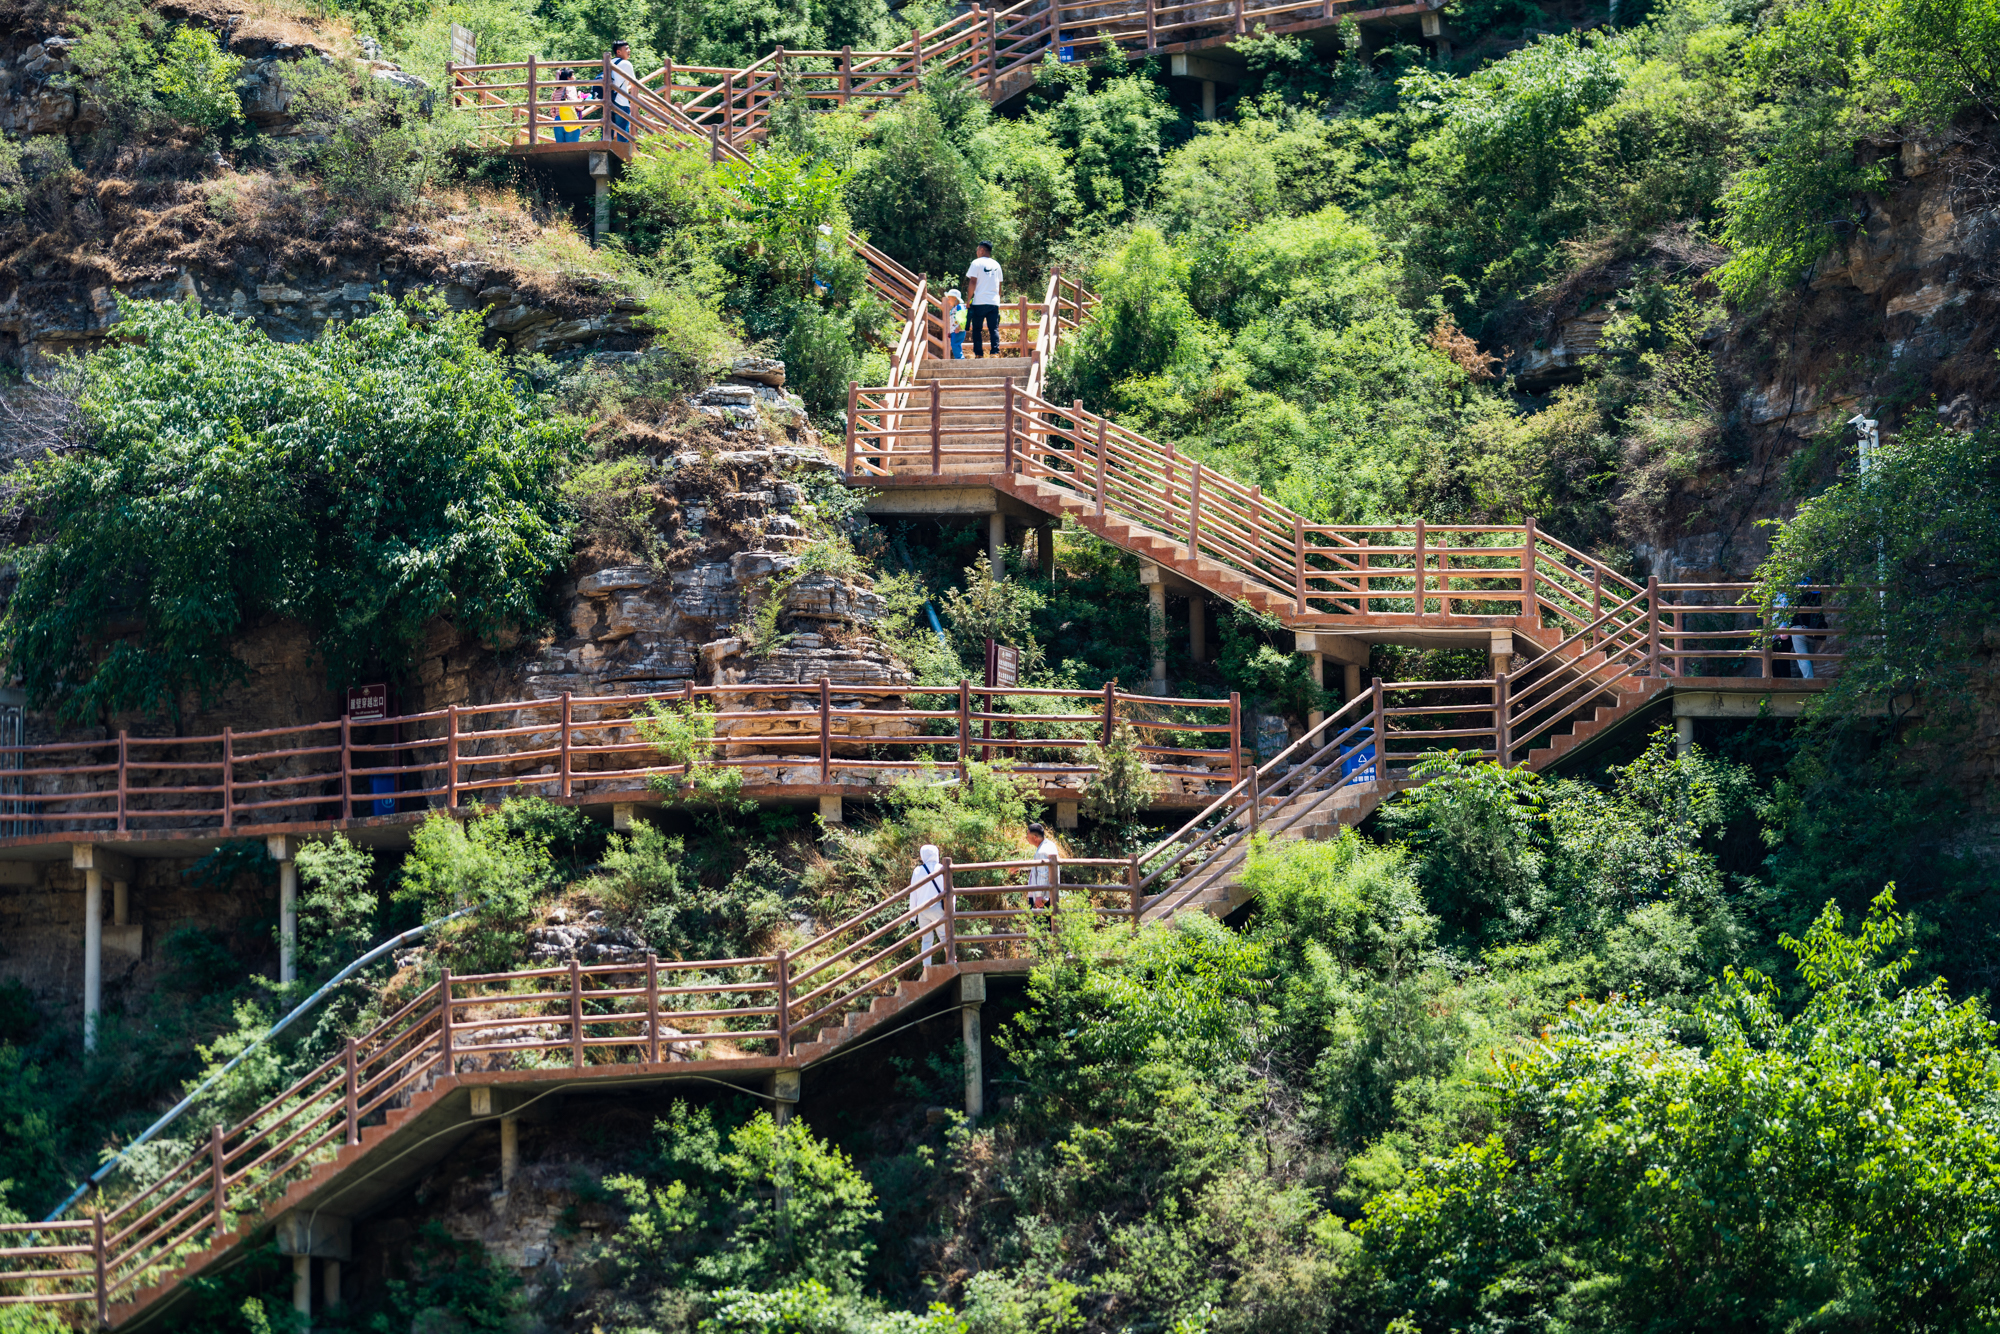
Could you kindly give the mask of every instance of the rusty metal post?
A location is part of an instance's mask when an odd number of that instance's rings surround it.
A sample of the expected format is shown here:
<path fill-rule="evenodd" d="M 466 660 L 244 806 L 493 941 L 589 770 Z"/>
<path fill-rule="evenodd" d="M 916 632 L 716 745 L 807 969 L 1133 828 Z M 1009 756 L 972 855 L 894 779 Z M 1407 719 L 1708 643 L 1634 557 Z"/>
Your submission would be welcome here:
<path fill-rule="evenodd" d="M 346 821 L 352 819 L 352 763 L 351 718 L 343 714 L 340 726 L 341 750 L 340 790 L 341 794 L 341 820 Z"/>
<path fill-rule="evenodd" d="M 1127 861 L 1126 876 L 1130 919 L 1133 931 L 1137 932 L 1140 926 L 1142 909 L 1139 864 L 1137 854 L 1130 854 Z"/>
<path fill-rule="evenodd" d="M 455 810 L 458 805 L 459 740 L 459 705 L 453 704 L 447 710 L 446 765 L 446 810 Z"/>
<path fill-rule="evenodd" d="M 1648 643 L 1648 674 L 1657 678 L 1660 674 L 1660 631 L 1661 619 L 1659 607 L 1659 581 L 1656 574 L 1648 577 L 1647 594 Z"/>
<path fill-rule="evenodd" d="M 1096 445 L 1095 514 L 1101 518 L 1105 514 L 1106 476 L 1108 468 L 1107 426 L 1106 419 L 1100 416 L 1097 420 Z"/>
<path fill-rule="evenodd" d="M 846 425 L 846 475 L 851 478 L 854 474 L 857 448 L 857 420 L 858 382 L 850 381 L 845 421 Z"/>
<path fill-rule="evenodd" d="M 559 790 L 560 796 L 566 799 L 572 795 L 571 759 L 572 743 L 572 692 L 565 690 L 561 694 L 560 715 L 560 749 Z"/>
<path fill-rule="evenodd" d="M 538 122 L 537 99 L 538 95 L 537 58 L 531 53 L 527 60 L 527 119 L 528 145 L 531 149 L 537 144 Z"/>
<path fill-rule="evenodd" d="M 108 1327 L 107 1261 L 104 1218 L 101 1198 L 95 1202 L 92 1216 L 93 1228 L 93 1252 L 95 1276 L 94 1287 L 96 1317 L 98 1328 Z"/>
<path fill-rule="evenodd" d="M 934 378 L 930 383 L 929 405 L 932 472 L 933 476 L 942 474 L 941 422 L 941 383 Z"/>
<path fill-rule="evenodd" d="M 1427 534 L 1425 521 L 1419 518 L 1415 523 L 1415 540 L 1413 564 L 1415 596 L 1414 613 L 1420 619 L 1425 613 L 1425 594 L 1427 558 L 1426 545 Z"/>
<path fill-rule="evenodd" d="M 359 1079 L 358 1040 L 351 1036 L 346 1039 L 343 1056 L 345 1123 L 345 1142 L 351 1146 L 360 1144 L 359 1109 Z"/>
<path fill-rule="evenodd" d="M 777 1031 L 777 1054 L 780 1060 L 790 1059 L 791 1051 L 791 1040 L 789 1006 L 789 963 L 787 951 L 781 948 L 775 954 L 775 1027 Z"/>
<path fill-rule="evenodd" d="M 1004 453 L 1003 472 L 1011 476 L 1016 470 L 1014 387 L 1013 381 L 1010 377 L 1004 382 L 1003 401 L 1003 431 Z"/>
<path fill-rule="evenodd" d="M 1231 783 L 1232 787 L 1242 781 L 1241 710 L 1241 692 L 1232 691 L 1230 697 L 1230 752 Z"/>
<path fill-rule="evenodd" d="M 820 761 L 820 783 L 824 785 L 830 783 L 831 743 L 830 712 L 830 677 L 822 676 L 819 689 Z"/>
<path fill-rule="evenodd" d="M 583 1065 L 584 1046 L 583 1038 L 582 981 L 579 961 L 572 955 L 569 962 L 570 1043 L 573 1069 L 581 1069 Z"/>
<path fill-rule="evenodd" d="M 1188 557 L 1191 561 L 1196 558 L 1198 547 L 1198 533 L 1201 505 L 1201 489 L 1202 465 L 1198 460 L 1194 463 L 1190 483 L 1190 511 L 1188 529 Z"/>
<path fill-rule="evenodd" d="M 661 1044 L 659 1031 L 660 1023 L 657 953 L 651 949 L 647 951 L 647 992 L 648 1064 L 659 1064 Z"/>
<path fill-rule="evenodd" d="M 1296 614 L 1302 616 L 1308 613 L 1303 517 L 1295 514 L 1293 518 L 1293 536 Z M 1365 600 L 1359 611 L 1366 612 Z"/>
<path fill-rule="evenodd" d="M 1511 707 L 1509 674 L 1503 671 L 1496 675 L 1494 689 L 1496 760 L 1502 768 L 1508 767 L 1512 744 L 1509 714 Z"/>
<path fill-rule="evenodd" d="M 1107 682 L 1104 688 L 1103 708 L 1104 712 L 1101 745 L 1108 747 L 1111 743 L 1116 717 L 1115 682 Z"/>
<path fill-rule="evenodd" d="M 226 1156 L 224 1150 L 224 1132 L 220 1125 L 211 1126 L 210 1145 L 211 1211 L 214 1217 L 212 1240 L 219 1239 L 223 1230 L 225 1212 Z"/>
<path fill-rule="evenodd" d="M 438 988 L 440 1007 L 440 1037 L 441 1059 L 446 1077 L 456 1074 L 453 1046 L 453 1006 L 450 968 L 442 969 Z"/>
<path fill-rule="evenodd" d="M 1372 723 L 1376 779 L 1378 784 L 1389 781 L 1388 756 L 1386 748 L 1386 728 L 1383 683 L 1377 676 L 1372 683 Z"/>
<path fill-rule="evenodd" d="M 962 677 L 959 686 L 957 731 L 958 749 L 958 776 L 961 783 L 966 779 L 970 725 L 970 700 L 969 681 Z"/>
<path fill-rule="evenodd" d="M 127 831 L 128 811 L 128 762 L 129 742 L 127 729 L 119 729 L 118 756 L 117 828 L 119 832 Z M 24 755 L 21 767 L 27 768 Z"/>
<path fill-rule="evenodd" d="M 231 829 L 234 825 L 233 778 L 233 729 L 226 725 L 222 730 L 222 752 L 221 776 L 223 829 Z"/>
<path fill-rule="evenodd" d="M 839 105 L 844 108 L 850 102 L 852 87 L 852 55 L 851 46 L 845 45 L 841 49 L 840 82 L 839 89 Z"/>

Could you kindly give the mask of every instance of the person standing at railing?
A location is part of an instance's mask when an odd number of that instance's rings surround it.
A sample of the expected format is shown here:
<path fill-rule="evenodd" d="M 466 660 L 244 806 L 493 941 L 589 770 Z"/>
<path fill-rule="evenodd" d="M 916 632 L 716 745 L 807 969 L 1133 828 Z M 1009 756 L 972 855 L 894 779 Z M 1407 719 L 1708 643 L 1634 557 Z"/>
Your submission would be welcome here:
<path fill-rule="evenodd" d="M 1039 842 L 1034 855 L 1040 864 L 1030 869 L 1028 879 L 1029 887 L 1028 901 L 1031 909 L 1041 910 L 1049 907 L 1056 874 L 1056 860 L 1061 856 L 1061 849 L 1040 822 L 1032 822 L 1027 827 L 1028 835 Z"/>
<path fill-rule="evenodd" d="M 631 141 L 630 116 L 632 105 L 629 94 L 636 81 L 636 71 L 630 57 L 630 44 L 620 39 L 612 45 L 612 59 L 609 63 L 612 137 L 615 141 L 627 142 Z"/>
<path fill-rule="evenodd" d="M 1818 627 L 1811 624 L 1813 614 L 1794 610 L 1794 600 L 1788 595 L 1779 592 L 1773 599 L 1774 612 L 1773 620 L 1779 630 L 1795 630 Z M 1802 634 L 1774 635 L 1775 640 L 1789 643 L 1791 652 L 1800 656 L 1792 665 L 1802 679 L 1815 679 L 1814 664 L 1809 655 L 1812 651 L 1808 637 Z M 1797 602 L 1801 608 L 1819 601 L 1817 593 L 1807 590 L 1801 592 Z"/>
<path fill-rule="evenodd" d="M 941 853 L 937 845 L 925 844 L 920 848 L 918 865 L 911 872 L 908 910 L 917 914 L 917 923 L 926 928 L 923 935 L 919 960 L 924 966 L 946 962 L 940 954 L 944 933 L 935 925 L 944 919 L 943 895 L 945 891 L 944 877 L 940 875 Z"/>
<path fill-rule="evenodd" d="M 991 242 L 978 242 L 977 257 L 971 262 L 965 275 L 969 291 L 971 342 L 974 357 L 983 359 L 984 354 L 981 349 L 981 325 L 991 328 L 990 343 L 994 356 L 999 356 L 1000 297 L 1002 278 L 1002 267 L 993 259 Z"/>
<path fill-rule="evenodd" d="M 966 306 L 958 288 L 948 289 L 943 305 L 942 322 L 949 337 L 950 359 L 963 359 L 963 347 L 966 325 Z"/>
<path fill-rule="evenodd" d="M 587 100 L 583 90 L 576 84 L 574 70 L 566 68 L 559 72 L 557 86 L 552 96 L 555 125 L 554 135 L 557 142 L 572 143 L 579 141 L 582 130 L 582 110 L 578 104 Z"/>

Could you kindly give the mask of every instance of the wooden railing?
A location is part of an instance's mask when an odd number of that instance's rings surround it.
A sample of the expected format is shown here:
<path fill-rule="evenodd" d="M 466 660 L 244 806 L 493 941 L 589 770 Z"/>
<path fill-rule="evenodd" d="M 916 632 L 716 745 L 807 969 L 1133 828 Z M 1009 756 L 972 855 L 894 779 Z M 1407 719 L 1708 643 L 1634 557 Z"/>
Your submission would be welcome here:
<path fill-rule="evenodd" d="M 744 68 L 668 64 L 636 78 L 640 96 L 621 88 L 635 102 L 629 139 L 670 131 L 677 120 L 731 148 L 764 135 L 776 108 L 788 99 L 812 107 L 876 106 L 918 92 L 925 78 L 958 73 L 996 101 L 1021 90 L 1045 56 L 1065 63 L 1096 60 L 1111 46 L 1137 56 L 1194 43 L 1213 45 L 1263 28 L 1275 33 L 1312 31 L 1359 15 L 1414 14 L 1441 6 L 1429 0 L 1383 6 L 1364 0 L 1297 0 L 1269 5 L 1237 0 L 1162 3 L 1158 0 L 1025 0 L 1004 10 L 973 8 L 886 50 L 775 50 Z M 534 57 L 526 61 L 447 66 L 453 105 L 475 113 L 479 142 L 488 147 L 531 147 L 555 143 L 555 128 L 583 130 L 576 142 L 618 142 L 622 135 L 604 114 L 605 101 L 556 102 L 557 90 L 565 85 L 594 96 L 615 81 L 608 53 L 576 61 Z M 579 123 L 554 120 L 559 106 L 588 109 L 590 116 Z"/>
<path fill-rule="evenodd" d="M 251 828 L 300 822 L 342 822 L 428 809 L 453 809 L 497 795 L 528 794 L 582 802 L 644 792 L 653 778 L 683 773 L 683 766 L 665 765 L 640 730 L 655 704 L 695 714 L 715 735 L 704 764 L 744 770 L 750 784 L 827 786 L 964 765 L 968 759 L 1008 760 L 1022 777 L 1056 785 L 1094 772 L 1081 752 L 1108 739 L 1112 723 L 1123 717 L 1139 729 L 1146 761 L 1165 783 L 1190 789 L 1242 773 L 1240 697 L 1162 700 L 1115 690 L 984 689 L 964 681 L 947 690 L 836 685 L 825 678 L 806 685 L 687 686 L 674 692 L 459 705 L 372 722 L 335 721 L 189 737 L 134 736 L 0 748 L 35 830 L 26 839 L 153 830 L 203 831 L 225 835 Z M 776 697 L 780 707 L 740 707 L 755 696 Z"/>
<path fill-rule="evenodd" d="M 295 1083 L 231 1126 L 214 1126 L 201 1149 L 146 1181 L 112 1175 L 85 1219 L 0 1226 L 0 1304 L 75 1304 L 103 1323 L 109 1307 L 177 1278 L 181 1266 L 209 1247 L 253 1229 L 290 1188 L 443 1078 L 496 1070 L 543 1070 L 552 1078 L 576 1078 L 646 1067 L 665 1074 L 667 1063 L 752 1057 L 809 1062 L 833 1049 L 824 1041 L 859 1006 L 933 965 L 1029 956 L 1038 931 L 1060 911 L 1089 912 L 1099 923 L 1138 925 L 1137 859 L 1127 857 L 944 863 L 920 885 L 899 889 L 794 949 L 738 958 L 670 962 L 653 955 L 623 963 L 559 966 L 457 976 L 447 970 L 369 1032 L 350 1039 Z M 1045 879 L 1028 896 L 1031 871 Z M 911 894 L 932 896 L 912 910 Z"/>

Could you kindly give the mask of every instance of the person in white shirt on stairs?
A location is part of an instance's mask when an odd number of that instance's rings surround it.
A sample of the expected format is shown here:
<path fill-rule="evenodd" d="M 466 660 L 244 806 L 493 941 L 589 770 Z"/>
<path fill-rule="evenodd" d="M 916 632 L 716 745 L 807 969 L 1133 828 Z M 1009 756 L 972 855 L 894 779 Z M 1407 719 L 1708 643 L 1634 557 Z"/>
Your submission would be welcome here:
<path fill-rule="evenodd" d="M 628 42 L 620 40 L 613 43 L 609 72 L 612 86 L 609 90 L 612 105 L 610 118 L 612 130 L 611 139 L 620 142 L 628 142 L 632 139 L 630 119 L 632 106 L 629 92 L 637 83 L 636 70 L 630 58 L 631 48 Z"/>
<path fill-rule="evenodd" d="M 1000 351 L 999 329 L 1002 274 L 1001 266 L 992 257 L 992 245 L 988 241 L 977 244 L 977 256 L 966 271 L 972 352 L 975 358 L 983 358 L 981 347 L 981 325 L 990 328 L 990 346 L 996 358 Z"/>
<path fill-rule="evenodd" d="M 925 966 L 950 962 L 942 957 L 943 932 L 935 926 L 944 920 L 943 894 L 945 890 L 944 877 L 936 874 L 941 866 L 941 854 L 937 845 L 925 844 L 920 848 L 918 864 L 911 871 L 908 909 L 918 914 L 917 922 L 926 928 L 922 939 L 920 961 Z"/>
<path fill-rule="evenodd" d="M 1034 855 L 1042 864 L 1030 869 L 1028 883 L 1031 888 L 1028 897 L 1030 907 L 1037 910 L 1047 908 L 1050 902 L 1050 888 L 1054 882 L 1050 861 L 1060 857 L 1061 851 L 1042 823 L 1034 822 L 1026 826 L 1029 837 L 1039 840 Z"/>

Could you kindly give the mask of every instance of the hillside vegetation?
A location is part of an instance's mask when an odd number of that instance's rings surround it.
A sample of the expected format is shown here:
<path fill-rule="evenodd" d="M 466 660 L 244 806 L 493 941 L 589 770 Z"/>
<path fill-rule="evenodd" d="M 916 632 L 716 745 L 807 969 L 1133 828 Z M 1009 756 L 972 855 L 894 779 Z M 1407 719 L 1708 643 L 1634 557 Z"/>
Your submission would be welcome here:
<path fill-rule="evenodd" d="M 591 59 L 625 36 L 639 63 L 740 64 L 770 49 L 888 45 L 942 6 L 699 0 L 368 0 L 289 17 L 331 56 L 298 61 L 288 124 L 257 120 L 219 20 L 195 10 L 89 0 L 15 17 L 17 35 L 75 34 L 66 81 L 99 108 L 92 123 L 0 143 L 0 270 L 16 282 L 123 283 L 211 260 L 305 270 L 359 254 L 487 258 L 548 303 L 642 302 L 653 351 L 628 363 L 506 352 L 476 316 L 413 298 L 289 344 L 215 312 L 126 302 L 117 344 L 16 387 L 10 569 L 0 651 L 37 710 L 87 728 L 126 710 L 174 721 L 240 678 L 243 633 L 279 619 L 308 627 L 325 674 L 406 674 L 437 623 L 498 647 L 546 630 L 553 584 L 587 551 L 661 560 L 656 478 L 685 397 L 746 349 L 779 357 L 821 429 L 838 432 L 849 381 L 881 382 L 898 325 L 841 239 L 853 232 L 942 283 L 990 238 L 1016 295 L 1061 266 L 1103 297 L 1053 364 L 1051 398 L 1077 398 L 1324 521 L 1517 522 L 1523 518 L 1637 576 L 1690 534 L 1770 518 L 1760 597 L 1827 582 L 1850 589 L 1849 663 L 1805 719 L 1715 723 L 1683 754 L 1663 730 L 1580 773 L 1546 778 L 1443 755 L 1358 833 L 1258 853 L 1247 920 L 1108 934 L 1060 919 L 1042 937 L 1025 1009 L 1000 1031 L 999 1110 L 979 1127 L 912 1111 L 955 1099 L 956 1053 L 909 1064 L 876 1124 L 773 1120 L 744 1099 L 692 1097 L 577 1191 L 565 1228 L 600 1221 L 589 1263 L 533 1287 L 443 1222 L 417 1236 L 391 1284 L 313 1321 L 317 1331 L 906 1334 L 1987 1329 L 2000 1321 L 2000 1051 L 1988 1008 L 2000 975 L 1988 741 L 2000 531 L 2000 340 L 1991 223 L 1969 232 L 1964 295 L 1935 315 L 1936 354 L 1889 355 L 1826 320 L 1815 284 L 1909 183 L 1910 145 L 1946 167 L 1957 216 L 1992 215 L 2000 92 L 2000 11 L 1994 0 L 1685 0 L 1563 17 L 1520 0 L 1455 1 L 1456 64 L 1403 45 L 1370 56 L 1258 33 L 1236 43 L 1252 76 L 1203 124 L 1155 64 L 1045 65 L 1024 105 L 999 113 L 957 79 L 866 115 L 783 106 L 749 169 L 671 141 L 645 144 L 615 185 L 617 238 L 593 252 L 544 180 L 474 152 L 455 113 L 354 63 L 364 36 L 410 74 L 439 79 L 453 22 L 478 29 L 482 59 Z M 424 826 L 407 856 L 322 841 L 304 851 L 300 981 L 264 983 L 220 934 L 186 929 L 160 944 L 172 967 L 143 1012 L 107 1014 L 95 1055 L 19 986 L 0 992 L 0 1175 L 11 1211 L 39 1217 L 99 1158 L 377 939 L 475 903 L 420 956 L 358 978 L 204 1101 L 138 1176 L 317 1066 L 437 972 L 522 965 L 534 925 L 590 912 L 685 960 L 791 945 L 899 885 L 923 842 L 961 861 L 1019 855 L 1034 804 L 1004 769 L 974 764 L 961 787 L 903 786 L 847 831 L 752 807 L 720 772 L 662 792 L 672 809 L 622 835 L 534 799 Z M 978 678 L 988 636 L 1020 645 L 1026 685 L 1094 687 L 1151 673 L 1137 561 L 1071 528 L 1049 575 L 1017 554 L 995 582 L 974 529 L 870 522 L 837 486 L 801 508 L 813 570 L 871 582 L 889 607 L 885 636 L 925 688 Z M 1215 662 L 1169 664 L 1189 697 L 1233 690 L 1294 723 L 1329 704 L 1274 621 L 1224 608 Z M 182 1327 L 202 1334 L 296 1328 L 274 1255 L 208 1280 Z M 1864 474 L 1839 411 L 1754 419 L 1751 391 L 1811 374 L 1884 424 Z M 1121 856 L 1155 837 L 1131 792 L 1098 791 L 1072 850 Z M 1559 378 L 1525 383 L 1519 367 L 1594 309 L 1601 339 Z M 259 889 L 273 871 L 258 846 L 229 845 L 190 874 Z M 1463 654 L 1382 648 L 1380 675 L 1459 677 Z M 702 720 L 668 714 L 648 739 L 698 761 Z"/>

